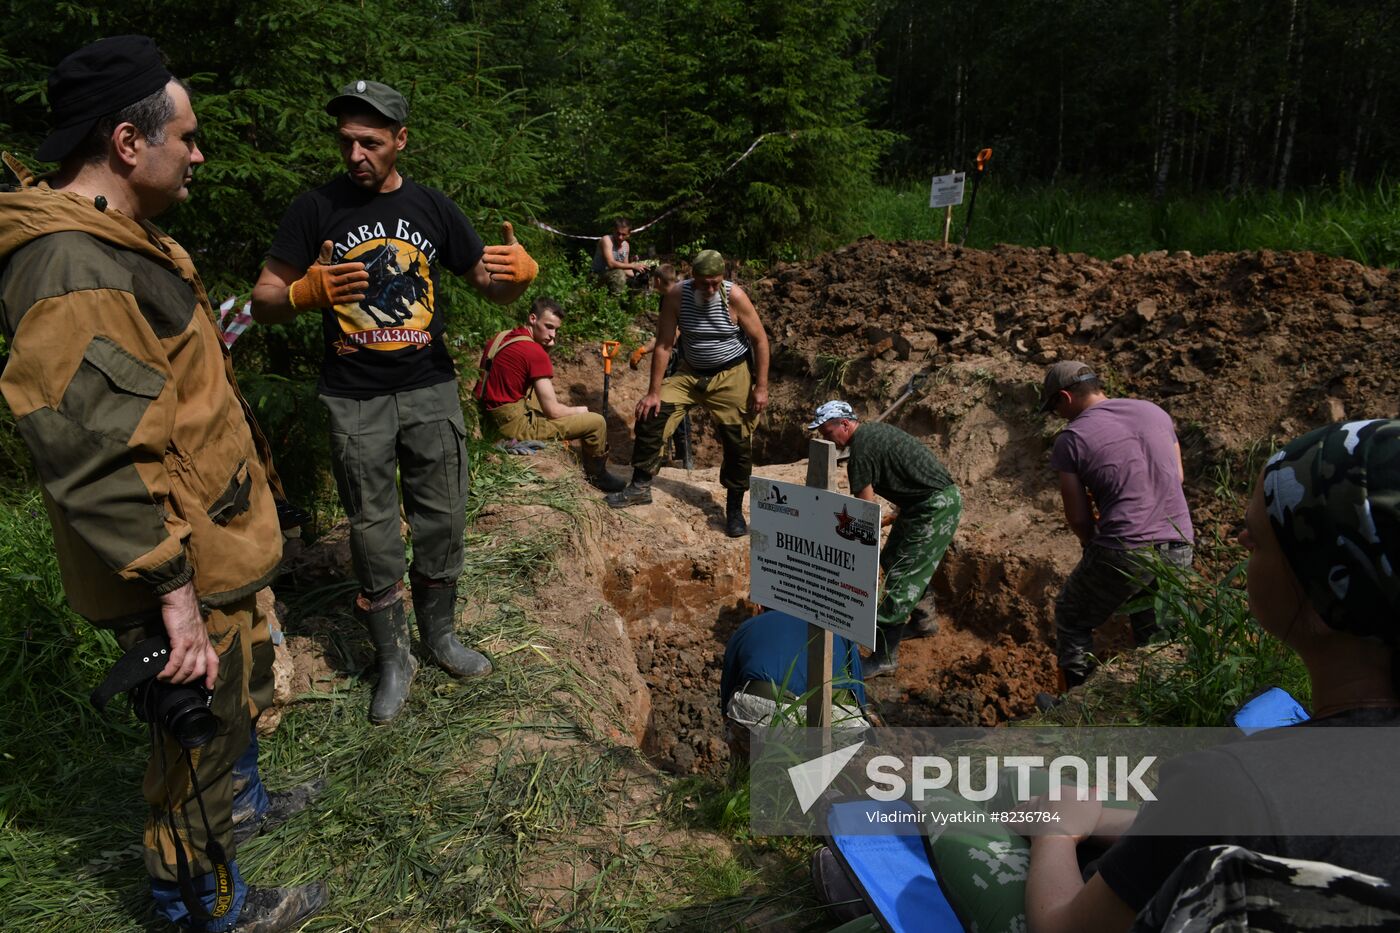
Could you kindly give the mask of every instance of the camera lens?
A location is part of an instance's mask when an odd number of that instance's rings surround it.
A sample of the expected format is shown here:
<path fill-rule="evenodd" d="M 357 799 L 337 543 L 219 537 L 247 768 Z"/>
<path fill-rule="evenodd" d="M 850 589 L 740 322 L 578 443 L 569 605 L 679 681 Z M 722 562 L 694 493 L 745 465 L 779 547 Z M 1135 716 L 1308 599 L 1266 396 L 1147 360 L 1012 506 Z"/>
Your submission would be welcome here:
<path fill-rule="evenodd" d="M 158 701 L 157 717 L 167 732 L 184 748 L 191 749 L 205 745 L 218 733 L 219 719 L 207 706 L 207 694 L 201 690 L 185 686 L 161 689 Z"/>

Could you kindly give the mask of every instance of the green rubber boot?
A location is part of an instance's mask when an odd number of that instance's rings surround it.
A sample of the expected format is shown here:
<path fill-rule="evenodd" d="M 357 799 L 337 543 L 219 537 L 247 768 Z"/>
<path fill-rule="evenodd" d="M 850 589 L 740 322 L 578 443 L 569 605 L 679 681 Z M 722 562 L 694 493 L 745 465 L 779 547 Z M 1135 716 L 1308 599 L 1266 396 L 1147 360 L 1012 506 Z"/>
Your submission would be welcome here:
<path fill-rule="evenodd" d="M 375 650 L 379 677 L 370 706 L 369 717 L 374 724 L 388 724 L 398 716 L 406 703 L 418 663 L 412 655 L 408 628 L 401 588 L 396 588 L 386 596 L 372 602 L 362 594 L 356 598 L 354 615 L 368 627 Z"/>
<path fill-rule="evenodd" d="M 462 645 L 455 634 L 455 618 L 456 590 L 455 581 L 447 583 L 432 581 L 438 585 L 413 578 L 413 598 L 416 621 L 421 639 L 429 655 L 436 664 L 453 676 L 461 678 L 490 674 L 492 670 L 491 662 L 483 655 Z"/>

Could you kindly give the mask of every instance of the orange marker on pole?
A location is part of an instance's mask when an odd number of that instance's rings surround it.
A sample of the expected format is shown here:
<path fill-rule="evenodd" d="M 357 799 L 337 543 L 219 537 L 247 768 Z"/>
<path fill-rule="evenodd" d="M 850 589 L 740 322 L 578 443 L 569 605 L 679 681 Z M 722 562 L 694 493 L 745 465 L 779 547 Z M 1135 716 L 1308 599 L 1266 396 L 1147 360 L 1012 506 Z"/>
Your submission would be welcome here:
<path fill-rule="evenodd" d="M 972 192 L 969 202 L 968 210 L 964 228 L 960 241 L 960 246 L 965 245 L 975 209 L 976 198 L 979 186 L 993 152 L 992 148 L 984 148 L 978 152 L 975 162 L 975 171 Z"/>
<path fill-rule="evenodd" d="M 612 370 L 612 364 L 620 349 L 621 343 L 617 341 L 605 341 L 601 342 L 601 355 L 603 359 L 604 371 L 603 396 L 603 414 L 606 419 L 609 408 L 609 400 L 610 378 Z"/>

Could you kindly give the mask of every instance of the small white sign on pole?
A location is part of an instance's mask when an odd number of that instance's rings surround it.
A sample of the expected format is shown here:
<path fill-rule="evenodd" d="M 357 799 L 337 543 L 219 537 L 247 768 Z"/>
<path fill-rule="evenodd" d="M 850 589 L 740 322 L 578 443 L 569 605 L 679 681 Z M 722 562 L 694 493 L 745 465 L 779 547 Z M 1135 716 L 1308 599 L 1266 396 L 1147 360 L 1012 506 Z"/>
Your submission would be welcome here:
<path fill-rule="evenodd" d="M 951 174 L 933 177 L 929 204 L 930 208 L 949 207 L 962 204 L 963 199 L 965 176 L 964 171 Z"/>
<path fill-rule="evenodd" d="M 867 647 L 874 648 L 880 540 L 880 506 L 876 503 L 818 488 L 755 477 L 751 479 L 750 601 L 788 613 Z"/>

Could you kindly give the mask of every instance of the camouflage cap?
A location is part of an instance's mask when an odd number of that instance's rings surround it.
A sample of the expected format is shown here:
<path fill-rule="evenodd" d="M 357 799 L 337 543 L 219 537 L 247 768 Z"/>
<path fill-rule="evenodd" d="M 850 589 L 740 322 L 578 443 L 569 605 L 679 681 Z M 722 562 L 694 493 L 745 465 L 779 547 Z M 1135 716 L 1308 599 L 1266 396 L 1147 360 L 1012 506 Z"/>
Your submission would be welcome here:
<path fill-rule="evenodd" d="M 697 276 L 711 276 L 724 274 L 725 268 L 724 258 L 718 251 L 711 249 L 706 249 L 697 254 L 692 262 L 692 273 Z"/>
<path fill-rule="evenodd" d="M 853 408 L 847 402 L 837 399 L 833 399 L 819 406 L 816 410 L 814 420 L 806 425 L 808 430 L 816 430 L 828 421 L 839 419 L 858 420 Z"/>
<path fill-rule="evenodd" d="M 1311 432 L 1285 446 L 1268 461 L 1264 473 L 1264 500 L 1271 524 L 1292 569 L 1314 609 L 1331 628 L 1352 634 L 1375 637 L 1400 648 L 1400 492 L 1400 420 L 1379 419 L 1334 424 Z"/>

